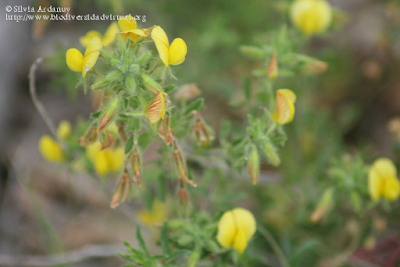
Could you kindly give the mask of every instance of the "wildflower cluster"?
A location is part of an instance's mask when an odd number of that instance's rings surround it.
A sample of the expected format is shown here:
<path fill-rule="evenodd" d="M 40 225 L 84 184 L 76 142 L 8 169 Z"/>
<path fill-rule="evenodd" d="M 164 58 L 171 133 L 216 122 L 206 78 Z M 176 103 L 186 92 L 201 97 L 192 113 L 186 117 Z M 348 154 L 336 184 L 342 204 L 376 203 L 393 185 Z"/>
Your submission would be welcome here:
<path fill-rule="evenodd" d="M 83 86 L 86 91 L 90 89 L 98 98 L 98 110 L 92 114 L 86 129 L 76 140 L 81 148 L 68 146 L 63 140 L 67 134 L 63 133 L 56 141 L 45 135 L 40 142 L 40 147 L 44 157 L 53 162 L 64 162 L 66 151 L 73 161 L 73 156 L 85 166 L 93 170 L 99 177 L 105 177 L 110 173 L 120 173 L 120 178 L 111 202 L 111 207 L 115 208 L 129 197 L 133 183 L 140 187 L 143 161 L 143 154 L 152 141 L 162 140 L 166 149 L 162 149 L 163 159 L 173 163 L 168 167 L 176 170 L 175 175 L 179 181 L 179 196 L 184 200 L 188 198 L 184 182 L 196 187 L 196 183 L 191 180 L 188 168 L 178 137 L 183 137 L 190 132 L 198 145 L 208 147 L 213 139 L 213 132 L 200 115 L 203 104 L 202 98 L 189 102 L 199 94 L 187 93 L 185 88 L 178 90 L 177 95 L 184 95 L 178 98 L 185 108 L 173 113 L 176 108 L 173 104 L 173 92 L 177 88 L 170 80 L 176 79 L 172 73 L 171 66 L 178 65 L 184 62 L 187 52 L 186 42 L 178 37 L 170 43 L 166 34 L 159 25 L 144 29 L 138 28 L 135 19 L 129 15 L 121 18 L 117 23 L 112 23 L 103 35 L 96 31 L 91 31 L 79 40 L 85 48 L 84 54 L 74 47 L 66 51 L 66 64 L 72 71 L 81 73 L 82 78 L 78 84 Z M 151 49 L 157 49 L 158 56 L 153 56 Z M 66 132 L 65 126 L 60 125 L 60 132 Z M 67 131 L 71 131 L 70 125 Z"/>

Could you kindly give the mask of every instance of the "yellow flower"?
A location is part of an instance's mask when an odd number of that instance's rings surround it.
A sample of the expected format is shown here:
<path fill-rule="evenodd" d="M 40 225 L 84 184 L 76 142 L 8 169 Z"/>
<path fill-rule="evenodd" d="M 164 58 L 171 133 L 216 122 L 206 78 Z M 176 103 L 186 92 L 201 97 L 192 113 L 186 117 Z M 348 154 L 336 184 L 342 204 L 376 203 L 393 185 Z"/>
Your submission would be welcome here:
<path fill-rule="evenodd" d="M 126 39 L 129 37 L 132 41 L 136 42 L 138 38 L 143 37 L 147 37 L 147 30 L 145 29 L 139 29 L 138 30 L 136 21 L 131 15 L 127 15 L 127 16 L 119 18 L 118 23 L 119 27 L 121 30 L 121 34 L 124 39 Z"/>
<path fill-rule="evenodd" d="M 80 38 L 80 42 L 83 47 L 87 47 L 92 39 L 95 37 L 99 38 L 103 46 L 107 46 L 111 44 L 114 40 L 115 36 L 119 31 L 118 25 L 116 22 L 112 22 L 105 32 L 104 36 L 102 36 L 100 32 L 96 31 L 93 30 L 86 33 L 86 35 Z"/>
<path fill-rule="evenodd" d="M 67 121 L 61 121 L 58 126 L 57 131 L 57 136 L 61 139 L 65 140 L 66 139 L 70 136 L 71 132 L 71 124 Z"/>
<path fill-rule="evenodd" d="M 225 212 L 221 218 L 218 225 L 218 232 L 217 239 L 221 246 L 228 248 L 232 248 L 239 253 L 243 253 L 247 246 L 249 240 L 254 234 L 256 230 L 256 222 L 254 217 L 250 211 L 241 208 L 237 208 L 230 211 Z"/>
<path fill-rule="evenodd" d="M 384 158 L 379 158 L 373 164 L 369 171 L 369 191 L 371 196 L 373 200 L 378 201 L 381 197 L 391 201 L 395 201 L 399 197 L 400 193 L 400 185 L 399 181 L 397 177 L 397 172 L 396 168 L 394 164 L 390 159 Z"/>
<path fill-rule="evenodd" d="M 49 135 L 45 135 L 43 136 L 42 136 L 39 142 L 39 149 L 42 155 L 47 161 L 56 163 L 61 162 L 65 159 L 64 154 L 61 145 L 50 136 Z"/>
<path fill-rule="evenodd" d="M 164 30 L 159 26 L 155 26 L 151 32 L 151 36 L 155 44 L 161 59 L 166 66 L 173 65 L 178 65 L 184 62 L 187 51 L 187 47 L 185 42 L 183 39 L 179 38 L 174 39 L 170 46 L 168 38 Z"/>
<path fill-rule="evenodd" d="M 89 43 L 87 47 L 84 56 L 78 49 L 72 48 L 67 50 L 66 57 L 66 62 L 69 68 L 73 71 L 78 72 L 82 72 L 82 77 L 85 77 L 87 72 L 88 71 L 93 68 L 100 54 L 99 50 L 102 48 L 101 40 L 97 37 L 93 37 Z"/>
<path fill-rule="evenodd" d="M 146 109 L 145 113 L 145 117 L 153 124 L 158 122 L 159 120 L 164 118 L 166 112 L 165 107 L 165 103 L 164 94 L 163 92 L 159 92 L 155 97 L 150 104 Z"/>
<path fill-rule="evenodd" d="M 101 146 L 102 146 L 100 142 L 97 141 L 87 146 L 86 151 L 87 156 L 94 166 L 96 172 L 99 176 L 103 176 L 111 172 L 119 172 L 123 166 L 124 160 L 124 149 L 121 147 L 114 149 L 109 148 L 101 150 Z"/>
<path fill-rule="evenodd" d="M 291 17 L 292 23 L 306 35 L 310 35 L 323 32 L 328 28 L 331 23 L 332 17 L 332 11 L 331 6 L 328 1 L 322 0 L 297 0 L 292 4 L 290 13 Z"/>
<path fill-rule="evenodd" d="M 165 203 L 161 202 L 160 201 L 156 199 L 153 203 L 152 209 L 150 210 L 143 210 L 137 213 L 140 220 L 149 226 L 160 225 L 166 220 L 167 216 L 167 212 Z"/>
<path fill-rule="evenodd" d="M 283 125 L 289 123 L 293 120 L 295 112 L 295 108 L 294 104 L 296 100 L 296 96 L 293 91 L 292 91 L 288 89 L 279 89 L 276 93 L 276 110 L 274 114 L 273 115 L 274 120 L 279 124 Z"/>

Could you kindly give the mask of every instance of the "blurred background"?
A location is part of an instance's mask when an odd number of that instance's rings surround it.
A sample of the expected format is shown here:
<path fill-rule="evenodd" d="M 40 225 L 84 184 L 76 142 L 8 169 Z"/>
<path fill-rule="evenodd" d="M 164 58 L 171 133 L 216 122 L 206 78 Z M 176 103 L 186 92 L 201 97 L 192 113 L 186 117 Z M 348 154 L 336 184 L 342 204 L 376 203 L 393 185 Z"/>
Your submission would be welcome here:
<path fill-rule="evenodd" d="M 101 253 L 101 258 L 80 261 L 72 266 L 117 266 L 125 262 L 117 256 L 122 249 L 122 239 L 135 244 L 134 230 L 136 219 L 132 211 L 141 204 L 135 203 L 123 209 L 109 210 L 109 197 L 99 182 L 84 175 L 71 173 L 65 168 L 46 162 L 38 152 L 38 139 L 49 131 L 34 107 L 29 94 L 28 76 L 29 68 L 38 56 L 46 59 L 37 72 L 37 94 L 56 123 L 66 119 L 73 124 L 81 118 L 87 118 L 93 110 L 92 97 L 75 88 L 77 79 L 67 68 L 64 60 L 65 52 L 69 47 L 80 47 L 79 38 L 92 29 L 104 32 L 110 21 L 6 21 L 6 6 L 71 6 L 71 14 L 121 14 L 146 15 L 146 21 L 137 23 L 142 27 L 161 24 L 171 38 L 182 37 L 188 44 L 188 54 L 185 64 L 174 69 L 179 84 L 196 83 L 202 92 L 207 104 L 205 115 L 218 130 L 222 117 L 240 121 L 245 118 L 245 113 L 231 107 L 241 89 L 243 75 L 248 75 L 257 65 L 242 55 L 238 47 L 260 43 L 266 39 L 268 32 L 283 24 L 291 25 L 286 7 L 291 1 L 261 0 L 231 0 L 213 1 L 162 0 L 158 1 L 118 0 L 79 1 L 67 0 L 53 1 L 49 0 L 27 1 L 17 0 L 0 2 L 0 238 L 0 266 L 45 266 L 58 252 L 80 250 L 74 256 L 79 258 L 84 247 L 84 253 Z M 390 130 L 389 123 L 400 114 L 400 55 L 399 6 L 397 1 L 349 0 L 330 0 L 331 5 L 340 11 L 328 33 L 311 38 L 298 50 L 329 63 L 329 68 L 324 74 L 306 78 L 308 87 L 300 89 L 311 98 L 309 111 L 327 115 L 323 126 L 350 148 L 360 146 L 373 158 L 376 154 L 400 158 L 396 137 Z M 307 123 L 290 131 L 297 136 L 285 149 L 287 154 L 296 149 L 294 142 L 305 144 L 302 133 L 307 130 Z M 289 81 L 295 87 L 303 81 Z M 316 138 L 332 138 L 320 133 Z M 327 149 L 317 145 L 316 150 Z"/>

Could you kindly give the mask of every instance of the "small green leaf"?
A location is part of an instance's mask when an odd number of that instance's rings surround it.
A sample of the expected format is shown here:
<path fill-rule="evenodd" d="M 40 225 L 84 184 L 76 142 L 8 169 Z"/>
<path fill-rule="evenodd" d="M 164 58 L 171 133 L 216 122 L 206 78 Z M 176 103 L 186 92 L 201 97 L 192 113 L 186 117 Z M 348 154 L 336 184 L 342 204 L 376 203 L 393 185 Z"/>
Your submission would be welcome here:
<path fill-rule="evenodd" d="M 199 111 L 203 109 L 204 107 L 204 99 L 202 98 L 198 98 L 200 99 L 197 99 L 189 105 L 188 106 L 185 111 L 184 114 L 187 115 L 191 112 L 195 110 Z"/>
<path fill-rule="evenodd" d="M 164 222 L 163 227 L 161 233 L 161 238 L 160 240 L 162 249 L 164 254 L 169 255 L 171 254 L 170 249 L 168 243 L 168 227 L 167 222 Z"/>
<path fill-rule="evenodd" d="M 101 111 L 96 111 L 98 112 L 91 113 L 90 118 L 95 119 L 99 118 L 99 117 L 101 113 Z"/>
<path fill-rule="evenodd" d="M 144 240 L 141 234 L 140 225 L 138 224 L 136 228 L 136 237 L 140 247 L 143 252 L 148 256 L 150 256 L 150 254 L 148 250 Z"/>
<path fill-rule="evenodd" d="M 186 250 L 178 250 L 176 251 L 168 258 L 167 263 L 172 263 L 186 255 L 187 255 L 192 251 Z"/>
<path fill-rule="evenodd" d="M 132 150 L 133 146 L 133 135 L 131 135 L 127 141 L 125 147 L 125 154 L 127 154 Z"/>
<path fill-rule="evenodd" d="M 243 87 L 245 96 L 247 100 L 250 100 L 251 98 L 251 81 L 249 77 L 247 76 L 246 75 L 243 79 Z"/>

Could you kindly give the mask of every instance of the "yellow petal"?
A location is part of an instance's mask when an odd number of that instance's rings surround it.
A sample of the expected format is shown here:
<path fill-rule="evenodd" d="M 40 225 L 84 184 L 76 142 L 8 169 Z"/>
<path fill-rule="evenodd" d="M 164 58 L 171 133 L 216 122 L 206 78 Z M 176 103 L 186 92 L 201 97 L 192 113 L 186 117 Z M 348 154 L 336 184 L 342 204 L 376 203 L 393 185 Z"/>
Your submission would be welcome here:
<path fill-rule="evenodd" d="M 391 201 L 395 201 L 399 196 L 400 192 L 400 185 L 399 180 L 395 177 L 388 177 L 390 178 L 386 178 L 384 186 L 383 195 L 385 198 Z"/>
<path fill-rule="evenodd" d="M 233 245 L 234 250 L 238 252 L 239 253 L 243 253 L 247 246 L 247 239 L 244 231 L 242 230 L 244 229 L 239 228 L 237 231 Z"/>
<path fill-rule="evenodd" d="M 329 26 L 331 22 L 332 18 L 332 10 L 331 6 L 328 1 L 322 0 L 317 1 L 313 0 L 297 0 L 292 4 L 291 11 L 291 19 L 294 25 L 304 33 L 309 35 L 322 32 L 326 30 Z"/>
<path fill-rule="evenodd" d="M 137 213 L 140 220 L 150 226 L 159 225 L 161 225 L 165 220 L 167 216 L 165 203 L 161 202 L 160 201 L 156 199 L 153 203 L 152 209 L 150 210 L 143 210 Z"/>
<path fill-rule="evenodd" d="M 378 158 L 374 163 L 372 167 L 372 171 L 376 172 L 379 176 L 384 177 L 395 177 L 397 176 L 397 172 L 396 167 L 392 161 L 390 159 L 386 158 Z"/>
<path fill-rule="evenodd" d="M 102 39 L 102 43 L 104 46 L 108 46 L 109 45 L 114 41 L 115 37 L 115 36 L 119 31 L 118 25 L 116 22 L 112 22 L 108 28 L 107 29 L 105 33 L 103 38 Z"/>
<path fill-rule="evenodd" d="M 384 195 L 385 189 L 385 180 L 389 178 L 397 176 L 397 172 L 396 168 L 391 160 L 386 158 L 378 158 L 371 167 L 369 171 L 369 178 L 368 182 L 369 192 L 373 200 L 378 200 Z"/>
<path fill-rule="evenodd" d="M 245 209 L 239 208 L 235 208 L 232 212 L 236 222 L 238 229 L 242 230 L 247 240 L 249 240 L 254 234 L 256 230 L 256 222 L 254 217 L 251 212 Z"/>
<path fill-rule="evenodd" d="M 124 156 L 125 158 L 124 148 L 120 147 L 113 150 L 111 151 L 110 156 L 109 162 L 109 166 L 112 171 L 116 172 L 120 171 L 124 163 Z"/>
<path fill-rule="evenodd" d="M 64 153 L 63 153 L 61 145 L 50 136 L 49 135 L 46 135 L 42 136 L 39 142 L 39 149 L 42 155 L 47 161 L 52 162 L 57 162 L 55 163 L 62 162 L 64 159 Z"/>
<path fill-rule="evenodd" d="M 68 67 L 73 71 L 77 72 L 81 72 L 83 68 L 83 56 L 81 52 L 77 49 L 73 48 L 72 49 L 68 49 L 66 53 L 66 62 Z"/>
<path fill-rule="evenodd" d="M 87 47 L 94 36 L 95 37 L 101 38 L 102 37 L 100 33 L 97 31 L 92 30 L 92 31 L 87 32 L 86 35 L 80 38 L 80 42 L 83 47 Z"/>
<path fill-rule="evenodd" d="M 184 40 L 180 38 L 175 38 L 177 39 L 174 39 L 170 46 L 169 51 L 169 64 L 172 65 L 177 65 L 183 63 L 185 59 L 185 57 L 187 53 L 187 46 Z"/>
<path fill-rule="evenodd" d="M 165 105 L 164 94 L 163 92 L 159 92 L 147 108 L 145 113 L 145 117 L 153 124 L 158 122 L 159 120 L 164 118 L 165 114 Z"/>
<path fill-rule="evenodd" d="M 57 130 L 57 134 L 60 139 L 65 139 L 69 137 L 71 133 L 71 124 L 67 121 L 61 121 L 59 125 L 58 126 Z"/>
<path fill-rule="evenodd" d="M 94 164 L 96 155 L 100 152 L 102 146 L 100 142 L 98 141 L 97 141 L 90 144 L 86 147 L 86 154 L 90 161 Z"/>
<path fill-rule="evenodd" d="M 236 234 L 236 226 L 232 211 L 228 211 L 223 214 L 223 215 L 219 221 L 218 225 L 218 229 L 217 240 L 222 247 L 228 248 L 232 247 Z"/>
<path fill-rule="evenodd" d="M 84 58 L 83 59 L 83 63 L 82 76 L 84 77 L 86 76 L 86 72 L 93 68 L 96 63 L 98 58 L 100 54 L 99 50 L 101 49 L 102 45 L 100 40 L 98 37 L 94 37 L 90 42 L 85 52 Z"/>
<path fill-rule="evenodd" d="M 153 40 L 155 44 L 160 57 L 163 62 L 166 66 L 169 66 L 169 41 L 167 36 L 164 30 L 159 26 L 155 26 L 151 32 L 151 37 Z"/>
<path fill-rule="evenodd" d="M 126 32 L 132 30 L 137 29 L 137 25 L 136 20 L 130 15 L 129 15 L 119 18 L 118 22 L 119 28 L 120 28 L 122 32 Z"/>
<path fill-rule="evenodd" d="M 287 89 L 279 89 L 281 90 L 277 90 L 276 97 L 276 111 L 273 116 L 275 121 L 279 124 L 285 124 L 290 123 L 293 119 L 295 112 L 295 108 L 294 103 L 296 99 L 295 95 L 291 90 Z"/>
<path fill-rule="evenodd" d="M 109 154 L 108 156 L 109 151 L 107 150 L 102 150 L 95 155 L 94 162 L 94 167 L 96 171 L 96 172 L 99 176 L 103 176 L 109 172 L 109 167 L 108 162 Z"/>

